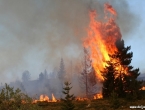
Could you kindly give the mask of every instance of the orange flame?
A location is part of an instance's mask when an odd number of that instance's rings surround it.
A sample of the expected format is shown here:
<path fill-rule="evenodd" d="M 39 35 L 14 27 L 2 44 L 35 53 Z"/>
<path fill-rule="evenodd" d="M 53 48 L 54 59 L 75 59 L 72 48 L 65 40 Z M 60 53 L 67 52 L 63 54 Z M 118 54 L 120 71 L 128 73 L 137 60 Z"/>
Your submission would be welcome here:
<path fill-rule="evenodd" d="M 110 4 L 106 3 L 104 6 L 106 11 L 109 11 L 111 14 L 116 15 L 117 15 L 116 11 L 115 10 Z"/>
<path fill-rule="evenodd" d="M 104 96 L 100 93 L 95 95 L 94 94 L 94 99 L 102 99 L 103 97 Z"/>
<path fill-rule="evenodd" d="M 52 95 L 52 102 L 57 102 L 57 101 L 53 94 Z"/>
<path fill-rule="evenodd" d="M 51 101 L 47 95 L 40 95 L 40 96 L 39 100 L 35 100 L 31 103 L 37 103 L 39 101 L 44 102 L 42 101 L 51 102 L 57 102 L 57 101 L 54 95 L 52 93 L 52 99 Z"/>
<path fill-rule="evenodd" d="M 88 100 L 88 98 L 82 97 L 78 97 L 74 100 L 79 101 L 84 101 Z"/>
<path fill-rule="evenodd" d="M 145 86 L 144 86 L 139 90 L 145 90 Z"/>
<path fill-rule="evenodd" d="M 102 71 L 106 64 L 104 61 L 109 61 L 110 59 L 108 54 L 113 54 L 115 50 L 116 52 L 117 50 L 116 46 L 115 44 L 117 40 L 117 39 L 121 39 L 122 36 L 121 35 L 119 27 L 116 25 L 115 20 L 112 16 L 107 17 L 107 21 L 102 22 L 96 21 L 96 11 L 91 11 L 89 15 L 90 15 L 90 21 L 88 31 L 87 29 L 88 36 L 84 39 L 84 43 L 83 44 L 85 48 L 89 49 L 91 60 L 92 58 L 92 65 L 94 68 L 96 72 L 96 76 L 101 82 L 103 79 L 103 78 L 100 72 L 101 69 Z M 111 5 L 107 4 L 105 4 L 105 10 L 107 10 L 111 13 L 109 14 L 117 15 L 116 11 L 113 9 Z"/>

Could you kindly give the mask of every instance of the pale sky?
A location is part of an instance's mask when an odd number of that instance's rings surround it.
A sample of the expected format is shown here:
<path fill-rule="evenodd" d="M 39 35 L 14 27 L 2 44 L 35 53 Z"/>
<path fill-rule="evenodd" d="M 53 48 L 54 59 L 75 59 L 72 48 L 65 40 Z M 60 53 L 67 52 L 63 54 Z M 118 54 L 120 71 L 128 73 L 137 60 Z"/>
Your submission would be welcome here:
<path fill-rule="evenodd" d="M 130 32 L 128 36 L 130 36 L 126 39 L 123 40 L 125 40 L 125 44 L 127 45 L 131 45 L 131 50 L 133 53 L 132 65 L 137 68 L 139 67 L 140 68 L 140 72 L 143 73 L 145 73 L 145 51 L 144 53 L 145 47 L 145 37 L 144 33 L 145 31 L 145 16 L 144 12 L 145 14 L 145 9 L 144 4 L 145 6 L 145 1 L 143 0 L 127 0 L 130 8 L 139 19 L 140 17 L 140 21 L 136 20 L 135 22 L 134 20 L 134 24 L 136 22 L 139 24 L 136 26 L 136 30 L 135 28 L 131 33 Z"/>
<path fill-rule="evenodd" d="M 81 58 L 80 54 L 82 51 L 82 37 L 86 37 L 86 33 L 85 29 L 87 28 L 89 20 L 89 16 L 88 15 L 89 9 L 96 9 L 99 13 L 103 12 L 103 3 L 107 1 L 115 8 L 118 13 L 118 24 L 121 30 L 124 41 L 126 46 L 131 45 L 131 50 L 133 53 L 132 65 L 136 68 L 140 68 L 140 73 L 145 73 L 145 54 L 144 50 L 145 46 L 145 37 L 144 33 L 145 25 L 144 15 L 145 9 L 145 1 L 143 0 L 95 0 L 33 0 L 0 0 L 0 63 L 0 82 L 8 82 L 16 80 L 21 80 L 21 76 L 24 71 L 27 70 L 30 72 L 32 79 L 38 78 L 39 73 L 44 71 L 46 69 L 48 73 L 52 71 L 58 67 L 60 62 L 60 57 L 64 58 L 65 63 L 68 67 L 72 59 L 73 61 L 73 65 L 77 64 L 77 61 Z"/>

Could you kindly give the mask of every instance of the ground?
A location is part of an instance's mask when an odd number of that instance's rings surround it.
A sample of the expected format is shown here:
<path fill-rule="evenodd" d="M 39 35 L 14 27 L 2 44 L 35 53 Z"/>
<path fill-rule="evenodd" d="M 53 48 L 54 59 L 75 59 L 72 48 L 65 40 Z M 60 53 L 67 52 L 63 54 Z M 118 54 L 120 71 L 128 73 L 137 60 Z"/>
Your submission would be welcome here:
<path fill-rule="evenodd" d="M 111 107 L 111 102 L 110 104 L 109 100 L 101 99 L 97 99 L 99 100 L 84 101 L 76 101 L 74 102 L 75 106 L 75 109 L 73 110 L 115 110 L 113 109 L 117 110 L 115 109 L 120 110 L 130 110 L 130 106 L 145 106 L 145 100 L 141 99 L 143 100 L 132 101 L 128 101 L 123 99 L 119 99 L 119 108 L 115 108 Z M 55 102 L 57 103 L 52 102 L 54 103 L 43 103 L 45 104 L 41 103 L 41 104 L 39 103 L 38 105 L 40 109 L 45 110 L 61 110 L 61 104 L 62 106 L 61 102 Z"/>

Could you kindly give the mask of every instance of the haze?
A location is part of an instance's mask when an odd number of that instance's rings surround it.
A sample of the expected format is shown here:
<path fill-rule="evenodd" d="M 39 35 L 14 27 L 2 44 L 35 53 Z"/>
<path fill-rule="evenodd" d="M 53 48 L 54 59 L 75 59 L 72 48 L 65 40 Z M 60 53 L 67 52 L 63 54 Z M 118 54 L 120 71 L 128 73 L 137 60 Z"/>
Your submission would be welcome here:
<path fill-rule="evenodd" d="M 82 57 L 83 50 L 82 43 L 82 38 L 87 36 L 86 30 L 89 22 L 88 12 L 93 9 L 97 10 L 98 16 L 103 14 L 103 9 L 104 3 L 109 2 L 116 10 L 118 14 L 117 20 L 117 24 L 119 25 L 126 46 L 131 45 L 131 50 L 133 53 L 133 57 L 132 64 L 135 68 L 139 68 L 142 75 L 145 71 L 145 57 L 144 59 L 145 54 L 143 51 L 145 47 L 145 39 L 144 35 L 145 23 L 144 16 L 145 8 L 143 5 L 145 1 L 141 0 L 136 0 L 128 1 L 123 0 L 119 2 L 112 0 L 40 0 L 4 0 L 0 0 L 0 63 L 0 82 L 9 82 L 17 80 L 21 80 L 22 73 L 27 69 L 31 75 L 31 79 L 37 79 L 39 74 L 46 69 L 48 73 L 55 70 L 59 67 L 60 59 L 63 58 L 65 65 L 69 73 L 69 69 L 71 65 L 71 60 L 74 67 L 79 64 Z"/>

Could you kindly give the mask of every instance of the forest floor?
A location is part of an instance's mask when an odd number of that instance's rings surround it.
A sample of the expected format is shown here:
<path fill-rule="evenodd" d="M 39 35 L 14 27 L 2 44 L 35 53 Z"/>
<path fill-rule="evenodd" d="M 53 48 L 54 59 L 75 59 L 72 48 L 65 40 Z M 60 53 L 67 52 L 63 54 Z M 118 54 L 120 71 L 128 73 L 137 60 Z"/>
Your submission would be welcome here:
<path fill-rule="evenodd" d="M 82 101 L 74 101 L 75 109 L 73 110 L 115 110 L 113 109 L 117 110 L 115 109 L 120 110 L 129 110 L 134 108 L 130 108 L 133 107 L 138 107 L 139 110 L 140 109 L 144 109 L 142 108 L 143 106 L 145 110 L 145 100 L 129 101 L 121 99 L 119 99 L 119 101 L 113 104 L 108 100 L 102 99 L 96 99 L 98 100 L 94 100 L 88 101 L 90 100 Z M 61 110 L 61 108 L 62 102 L 52 102 L 46 103 L 40 102 L 42 103 L 37 103 L 38 107 L 43 110 Z M 135 108 L 133 109 L 137 109 L 137 108 Z"/>

